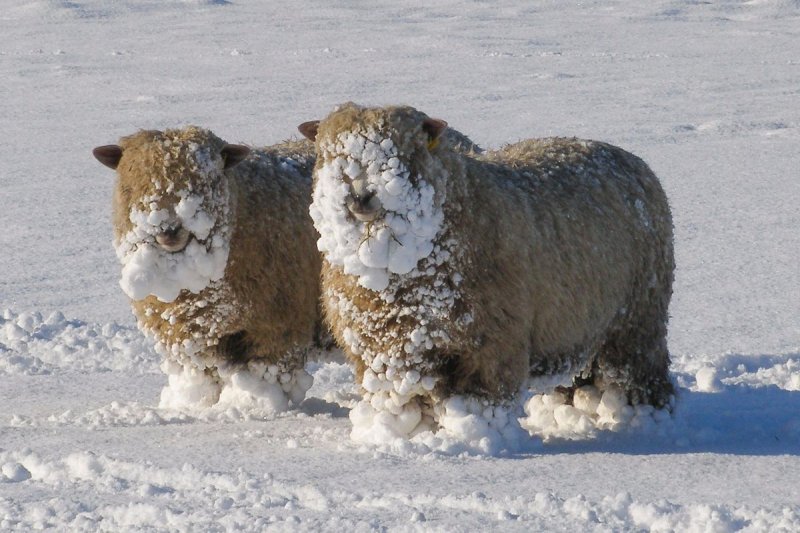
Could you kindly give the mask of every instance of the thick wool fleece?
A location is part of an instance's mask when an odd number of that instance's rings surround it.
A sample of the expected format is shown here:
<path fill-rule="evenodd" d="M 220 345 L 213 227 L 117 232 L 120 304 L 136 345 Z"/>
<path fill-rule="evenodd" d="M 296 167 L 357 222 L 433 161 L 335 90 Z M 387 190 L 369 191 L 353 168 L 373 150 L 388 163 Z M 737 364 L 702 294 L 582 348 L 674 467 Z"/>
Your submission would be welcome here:
<path fill-rule="evenodd" d="M 655 175 L 639 158 L 606 143 L 575 139 L 555 138 L 522 141 L 497 151 L 474 154 L 453 149 L 445 135 L 439 144 L 432 143 L 426 115 L 410 107 L 366 108 L 346 103 L 319 124 L 316 140 L 317 157 L 312 212 L 323 253 L 323 300 L 325 315 L 339 344 L 356 365 L 365 393 L 389 394 L 397 405 L 419 396 L 427 405 L 459 393 L 501 402 L 515 397 L 531 375 L 571 374 L 578 382 L 593 381 L 602 386 L 621 384 L 633 403 L 666 404 L 672 392 L 666 338 L 667 313 L 674 270 L 671 216 L 665 195 Z M 365 223 L 354 219 L 338 201 L 347 191 L 335 181 L 364 174 L 384 207 L 377 219 Z"/>
<path fill-rule="evenodd" d="M 308 347 L 318 332 L 319 316 L 318 308 L 320 260 L 315 246 L 316 234 L 307 212 L 310 201 L 313 146 L 307 142 L 290 142 L 252 151 L 244 161 L 226 170 L 221 152 L 226 143 L 206 129 L 189 127 L 164 131 L 142 131 L 121 140 L 122 156 L 117 167 L 118 177 L 113 204 L 114 241 L 122 263 L 144 246 L 165 261 L 180 263 L 193 248 L 201 259 L 222 260 L 222 269 L 199 278 L 197 286 L 185 287 L 186 276 L 176 275 L 178 286 L 150 283 L 137 272 L 122 280 L 141 329 L 153 336 L 169 361 L 213 373 L 217 367 L 244 364 L 255 360 L 280 364 L 286 370 L 302 366 L 303 348 Z M 177 220 L 194 233 L 187 249 L 171 255 L 159 249 L 146 225 L 172 224 Z M 135 294 L 137 287 L 171 289 L 145 295 Z"/>

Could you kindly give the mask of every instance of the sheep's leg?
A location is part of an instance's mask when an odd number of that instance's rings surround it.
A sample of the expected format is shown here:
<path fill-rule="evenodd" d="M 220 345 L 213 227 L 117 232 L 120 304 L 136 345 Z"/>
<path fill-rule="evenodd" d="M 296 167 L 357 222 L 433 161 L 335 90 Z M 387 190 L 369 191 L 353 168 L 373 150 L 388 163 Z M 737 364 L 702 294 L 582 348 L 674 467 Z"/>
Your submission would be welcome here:
<path fill-rule="evenodd" d="M 219 372 L 223 385 L 218 404 L 222 408 L 233 407 L 268 414 L 287 410 L 290 403 L 296 406 L 301 403 L 312 383 L 312 377 L 303 369 L 307 348 L 291 349 L 274 361 L 263 357 L 251 357 L 243 362 L 227 362 L 220 365 Z M 258 353 L 257 347 L 253 353 Z"/>
<path fill-rule="evenodd" d="M 515 359 L 498 357 L 495 352 L 475 351 L 444 353 L 433 350 L 423 354 L 421 362 L 399 369 L 390 367 L 383 372 L 364 366 L 358 379 L 364 390 L 364 398 L 349 412 L 353 427 L 351 436 L 353 440 L 375 444 L 385 444 L 398 438 L 408 439 L 430 432 L 441 437 L 454 438 L 475 449 L 494 454 L 504 449 L 516 449 L 530 438 L 520 425 L 518 420 L 523 414 L 520 391 L 527 378 L 527 350 L 518 350 L 511 352 L 522 356 Z"/>
<path fill-rule="evenodd" d="M 483 397 L 468 395 L 454 395 L 434 403 L 432 408 L 438 435 L 451 437 L 463 442 L 468 446 L 482 453 L 496 454 L 504 450 L 517 451 L 526 447 L 531 442 L 530 435 L 520 424 L 520 419 L 525 416 L 520 394 L 503 400 L 489 399 Z"/>
<path fill-rule="evenodd" d="M 455 355 L 440 358 L 444 364 L 439 369 L 441 386 L 437 387 L 430 411 L 438 429 L 487 453 L 495 454 L 502 450 L 517 450 L 523 448 L 530 439 L 529 435 L 521 426 L 519 421 L 524 415 L 522 400 L 523 389 L 527 383 L 529 347 L 522 342 L 514 348 L 507 343 L 503 348 L 510 348 L 508 352 L 495 350 L 491 344 L 486 344 L 486 349 L 469 352 L 467 356 Z"/>
<path fill-rule="evenodd" d="M 524 414 L 520 396 L 500 401 L 472 395 L 452 395 L 443 398 L 423 395 L 412 396 L 400 405 L 393 403 L 393 394 L 368 393 L 363 400 L 357 403 L 349 413 L 352 424 L 351 438 L 356 441 L 379 445 L 392 443 L 397 439 L 413 439 L 418 436 L 420 443 L 437 446 L 448 441 L 458 441 L 468 449 L 481 453 L 497 454 L 504 450 L 515 451 L 522 449 L 531 441 L 530 436 L 521 426 L 520 419 Z"/>
<path fill-rule="evenodd" d="M 313 338 L 313 343 L 314 347 L 325 351 L 329 351 L 336 348 L 336 342 L 333 335 L 328 326 L 324 323 L 322 319 L 318 319 L 315 323 Z"/>
<path fill-rule="evenodd" d="M 189 364 L 182 364 L 166 357 L 160 366 L 168 378 L 168 384 L 161 390 L 159 407 L 169 409 L 175 409 L 183 411 L 202 410 L 216 403 L 219 399 L 221 387 L 219 376 L 214 368 L 202 368 Z"/>
<path fill-rule="evenodd" d="M 226 335 L 220 338 L 217 347 L 217 355 L 229 364 L 246 364 L 253 356 L 253 342 L 247 337 L 247 332 L 242 330 L 231 334 Z"/>
<path fill-rule="evenodd" d="M 669 356 L 665 337 L 658 339 L 648 348 L 644 350 L 633 366 L 634 372 L 631 382 L 626 390 L 632 404 L 649 404 L 659 408 L 671 406 L 674 395 L 674 387 L 669 375 Z"/>
<path fill-rule="evenodd" d="M 669 357 L 666 340 L 666 327 L 664 321 L 653 321 L 653 325 L 649 327 L 632 328 L 624 334 L 619 334 L 605 344 L 599 353 L 592 372 L 595 383 L 603 390 L 612 384 L 620 385 L 626 393 L 631 404 L 649 404 L 659 408 L 671 405 L 674 388 L 669 376 Z"/>
<path fill-rule="evenodd" d="M 437 362 L 433 375 L 438 375 L 436 392 L 441 396 L 460 395 L 481 398 L 497 403 L 510 401 L 519 394 L 520 390 L 526 385 L 530 372 L 529 356 L 531 349 L 527 342 L 516 342 L 506 339 L 505 343 L 499 344 L 489 341 L 478 349 L 466 349 L 461 352 L 446 354 L 439 353 L 427 356 L 426 359 Z"/>

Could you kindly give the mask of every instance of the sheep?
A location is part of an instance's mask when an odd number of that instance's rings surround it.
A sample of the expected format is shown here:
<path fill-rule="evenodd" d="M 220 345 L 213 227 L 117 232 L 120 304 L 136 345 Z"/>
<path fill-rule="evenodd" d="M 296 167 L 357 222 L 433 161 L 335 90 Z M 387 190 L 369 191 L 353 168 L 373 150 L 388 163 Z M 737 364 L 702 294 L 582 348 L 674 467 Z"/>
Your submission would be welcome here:
<path fill-rule="evenodd" d="M 446 123 L 409 107 L 364 108 L 347 102 L 321 121 L 304 122 L 298 129 L 315 143 L 317 156 L 311 214 L 320 236 L 318 247 L 323 254 L 322 297 L 325 319 L 349 360 L 353 361 L 364 396 L 360 406 L 386 419 L 390 434 L 408 437 L 441 424 L 448 408 L 473 414 L 489 408 L 487 419 L 508 417 L 532 377 L 566 376 L 574 387 L 593 382 L 598 388 L 620 387 L 631 404 L 668 405 L 672 398 L 666 330 L 674 267 L 671 216 L 666 196 L 654 174 L 640 158 L 607 143 L 571 138 L 529 139 L 483 154 L 454 149 L 445 135 Z M 350 412 L 355 425 L 361 415 Z"/>
<path fill-rule="evenodd" d="M 204 407 L 250 399 L 267 410 L 285 410 L 289 400 L 299 404 L 311 382 L 303 367 L 307 350 L 320 335 L 319 289 L 320 259 L 315 246 L 316 234 L 308 214 L 314 146 L 304 139 L 258 149 L 228 144 L 206 129 L 191 126 L 163 131 L 142 131 L 121 139 L 118 145 L 99 146 L 92 152 L 100 162 L 118 172 L 113 201 L 114 248 L 122 265 L 121 286 L 129 298 L 140 329 L 155 339 L 157 350 L 165 357 L 161 367 L 169 375 L 169 385 L 162 391 L 161 406 L 181 408 Z"/>

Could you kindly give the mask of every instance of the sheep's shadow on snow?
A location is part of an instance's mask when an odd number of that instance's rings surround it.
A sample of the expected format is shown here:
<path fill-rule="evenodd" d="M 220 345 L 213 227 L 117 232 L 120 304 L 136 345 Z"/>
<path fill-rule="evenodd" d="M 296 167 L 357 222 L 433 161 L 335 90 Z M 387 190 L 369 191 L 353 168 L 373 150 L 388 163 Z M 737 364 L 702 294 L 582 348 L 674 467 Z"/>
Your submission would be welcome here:
<path fill-rule="evenodd" d="M 708 393 L 680 389 L 672 418 L 647 429 L 629 428 L 618 431 L 600 431 L 593 437 L 573 440 L 554 438 L 525 452 L 502 454 L 506 458 L 527 458 L 533 455 L 581 454 L 594 452 L 636 455 L 709 453 L 753 456 L 800 455 L 800 391 L 789 391 L 773 386 L 758 388 L 739 386 L 727 386 L 720 392 Z M 335 419 L 348 418 L 350 409 L 337 403 L 314 397 L 307 397 L 298 409 L 306 415 L 328 415 Z"/>
<path fill-rule="evenodd" d="M 551 439 L 537 452 L 546 455 L 599 452 L 637 455 L 644 454 L 686 454 L 707 453 L 766 456 L 783 455 L 800 455 L 800 391 L 789 391 L 773 386 L 754 388 L 742 386 L 729 386 L 718 392 L 695 392 L 685 389 L 680 389 L 672 419 L 647 430 L 601 431 L 596 437 L 583 440 Z"/>
<path fill-rule="evenodd" d="M 307 397 L 301 404 L 299 407 L 299 411 L 310 416 L 329 414 L 332 418 L 348 418 L 350 408 L 319 398 L 313 397 Z"/>

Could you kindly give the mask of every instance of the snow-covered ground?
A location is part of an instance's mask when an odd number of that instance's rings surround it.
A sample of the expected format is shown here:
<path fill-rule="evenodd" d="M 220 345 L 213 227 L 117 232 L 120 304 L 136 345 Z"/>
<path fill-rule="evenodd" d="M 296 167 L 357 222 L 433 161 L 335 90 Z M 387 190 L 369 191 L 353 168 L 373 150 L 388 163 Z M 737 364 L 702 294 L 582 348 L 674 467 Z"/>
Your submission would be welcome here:
<path fill-rule="evenodd" d="M 277 3 L 242 0 L 22 0 L 0 9 L 0 161 L 0 530 L 266 530 L 591 530 L 800 531 L 800 172 L 800 4 L 797 0 L 605 2 L 372 1 Z M 92 158 L 90 149 L 141 129 L 201 124 L 231 142 L 270 144 L 295 135 L 296 124 L 326 115 L 335 104 L 349 100 L 365 104 L 407 103 L 448 122 L 487 148 L 530 136 L 573 135 L 613 142 L 643 157 L 660 177 L 672 204 L 676 234 L 677 271 L 669 338 L 676 382 L 681 386 L 674 417 L 639 416 L 616 430 L 550 433 L 515 452 L 485 455 L 468 452 L 456 442 L 362 445 L 351 440 L 348 413 L 356 399 L 351 370 L 339 361 L 310 363 L 315 384 L 300 409 L 267 418 L 234 408 L 189 414 L 157 408 L 159 392 L 166 382 L 153 348 L 134 328 L 111 241 L 110 204 L 114 175 Z"/>

